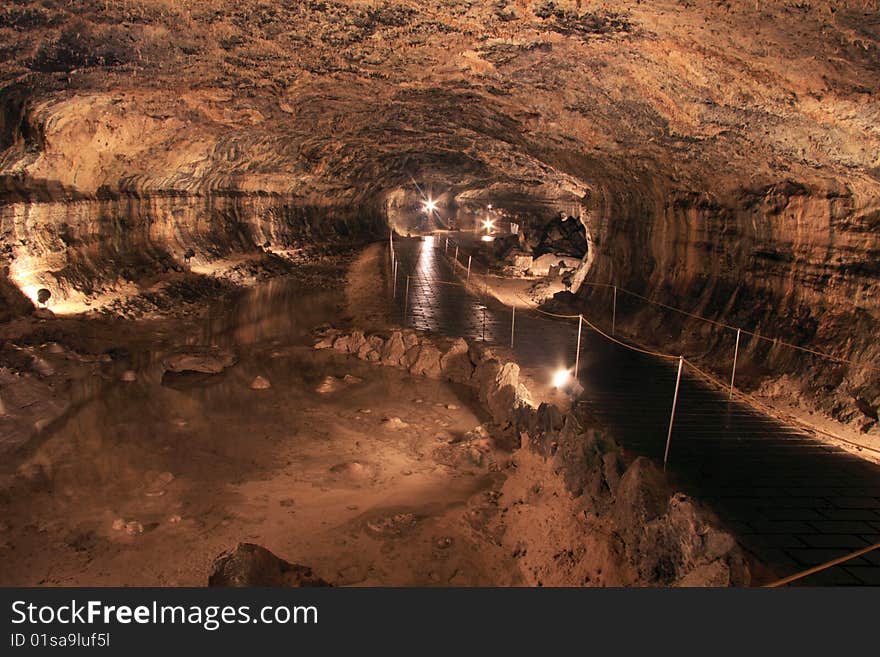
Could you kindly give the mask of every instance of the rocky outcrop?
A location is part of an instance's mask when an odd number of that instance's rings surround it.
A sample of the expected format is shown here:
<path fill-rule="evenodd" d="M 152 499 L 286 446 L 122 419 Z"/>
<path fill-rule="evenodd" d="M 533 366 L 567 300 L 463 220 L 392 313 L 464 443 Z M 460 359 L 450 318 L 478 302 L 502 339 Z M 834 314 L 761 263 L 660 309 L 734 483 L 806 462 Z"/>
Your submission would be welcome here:
<path fill-rule="evenodd" d="M 311 568 L 298 564 L 292 564 L 278 557 L 264 547 L 249 543 L 241 543 L 234 548 L 216 557 L 208 582 L 209 587 L 316 587 L 332 586 L 329 582 L 314 574 Z"/>
<path fill-rule="evenodd" d="M 19 0 L 0 11 L 0 271 L 0 319 L 31 311 L 41 287 L 51 291 L 50 309 L 81 311 L 105 302 L 107 295 L 129 296 L 179 268 L 214 274 L 240 258 L 268 259 L 362 231 L 369 237 L 388 224 L 433 228 L 476 216 L 490 205 L 521 226 L 524 245 L 540 246 L 547 224 L 561 215 L 540 247 L 586 256 L 571 283 L 585 309 L 607 313 L 611 297 L 580 282 L 617 284 L 684 310 L 830 352 L 857 364 L 839 367 L 749 340 L 742 361 L 807 384 L 805 393 L 843 419 L 867 423 L 880 404 L 876 364 L 878 257 L 880 34 L 874 0 L 756 3 L 751 0 L 604 3 L 569 0 L 318 2 L 268 3 L 251 0 L 218 0 L 209 9 L 194 3 L 53 3 Z M 730 359 L 733 335 L 623 300 L 618 325 L 674 349 Z M 422 210 L 425 193 L 440 203 L 430 220 Z"/>
<path fill-rule="evenodd" d="M 3 291 L 13 285 L 21 290 L 20 294 L 37 306 L 39 289 L 48 289 L 52 294 L 47 306 L 63 312 L 81 312 L 98 308 L 154 288 L 161 281 L 192 275 L 223 278 L 231 283 L 247 283 L 266 275 L 279 274 L 311 263 L 327 251 L 380 234 L 385 219 L 367 206 L 356 211 L 330 203 L 312 204 L 290 196 L 217 193 L 195 196 L 133 194 L 125 191 L 105 198 L 70 201 L 19 200 L 0 206 L 0 226 L 8 267 L 5 282 L 0 285 L 0 314 L 4 298 L 9 311 L 24 312 L 21 299 Z"/>
<path fill-rule="evenodd" d="M 481 401 L 485 403 L 495 422 L 504 427 L 513 422 L 519 409 L 533 406 L 528 389 L 519 382 L 519 366 L 513 362 L 501 363 L 492 349 L 478 344 L 470 345 L 462 338 L 455 339 L 430 336 L 409 329 L 365 335 L 360 331 L 343 332 L 330 328 L 321 331 L 315 345 L 315 349 L 331 349 L 353 355 L 360 359 L 405 369 L 413 375 L 441 379 L 474 386 Z"/>
<path fill-rule="evenodd" d="M 518 364 L 500 360 L 492 349 L 482 344 L 436 337 L 409 330 L 364 335 L 360 330 L 345 332 L 330 328 L 321 330 L 314 348 L 331 349 L 377 363 L 407 369 L 411 374 L 446 379 L 474 386 L 478 398 L 490 413 L 497 433 L 517 436 L 510 469 L 499 502 L 501 512 L 494 530 L 520 561 L 523 576 L 531 585 L 608 585 L 747 586 L 751 578 L 745 557 L 732 536 L 720 528 L 711 513 L 683 494 L 672 491 L 664 475 L 647 458 L 628 459 L 612 438 L 582 426 L 575 413 L 564 414 L 547 402 L 536 406 L 527 387 L 520 382 Z M 473 451 L 474 463 L 481 463 L 480 451 Z"/>

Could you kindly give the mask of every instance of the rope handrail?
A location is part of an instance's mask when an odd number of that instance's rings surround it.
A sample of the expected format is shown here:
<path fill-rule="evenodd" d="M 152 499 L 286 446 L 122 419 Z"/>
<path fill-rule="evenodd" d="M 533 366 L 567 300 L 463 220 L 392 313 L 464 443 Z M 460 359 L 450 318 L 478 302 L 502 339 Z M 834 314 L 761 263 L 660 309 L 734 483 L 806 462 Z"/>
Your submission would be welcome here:
<path fill-rule="evenodd" d="M 713 325 L 717 327 L 733 331 L 739 330 L 742 334 L 777 345 L 780 345 L 833 361 L 880 371 L 880 366 L 862 363 L 854 360 L 832 355 L 812 348 L 794 344 L 777 338 L 772 338 L 762 334 L 693 313 L 650 298 L 626 288 L 611 284 L 584 281 L 580 284 L 592 287 L 615 288 L 621 292 L 649 303 Z M 449 240 L 450 244 L 460 247 L 459 243 L 454 240 Z"/>
<path fill-rule="evenodd" d="M 693 313 L 650 298 L 638 293 L 613 284 L 584 281 L 580 284 L 592 287 L 614 288 L 621 292 L 649 303 L 713 325 L 717 327 L 733 331 L 739 331 L 743 334 L 778 346 L 780 345 L 832 361 L 874 370 L 880 370 L 880 366 L 864 363 L 858 361 L 837 356 L 815 349 L 795 344 L 776 338 L 772 338 L 754 331 L 738 327 Z M 460 247 L 459 243 L 454 240 L 449 240 L 450 244 Z M 487 270 L 486 277 L 491 275 Z"/>
<path fill-rule="evenodd" d="M 798 345 L 776 338 L 772 338 L 765 335 L 693 313 L 650 298 L 622 287 L 610 284 L 585 282 L 581 284 L 593 287 L 615 288 L 619 291 L 649 303 L 713 325 L 717 327 L 733 331 L 741 331 L 742 334 L 777 345 L 784 346 L 836 362 L 865 367 L 869 369 L 880 370 L 880 366 L 867 364 L 826 353 L 812 348 Z"/>
<path fill-rule="evenodd" d="M 686 362 L 696 374 L 722 390 L 728 390 L 741 401 L 763 409 L 772 416 L 775 410 L 751 396 L 729 385 L 682 356 L 662 353 L 629 344 L 607 333 L 591 322 L 581 314 L 575 315 L 564 315 L 543 310 L 534 302 L 517 293 L 516 297 L 528 308 L 548 317 L 558 319 L 578 319 L 604 338 L 629 350 L 659 358 Z M 781 587 L 807 577 L 829 569 L 880 548 L 880 542 L 856 551 L 767 584 L 763 587 L 772 588 Z M 808 424 L 796 418 L 789 418 L 789 421 L 848 444 L 880 454 L 880 449 L 856 443 L 835 434 Z M 846 359 L 839 358 L 796 345 L 769 338 L 743 329 L 742 332 L 755 337 L 791 347 L 840 362 L 855 363 Z M 647 301 L 728 329 L 737 330 L 735 327 L 674 308 L 620 288 L 616 288 Z M 423 279 L 427 282 L 435 282 L 466 287 L 464 284 Z M 598 287 L 616 287 L 609 284 L 586 283 Z"/>
<path fill-rule="evenodd" d="M 880 542 L 874 544 L 810 568 L 792 575 L 770 583 L 763 586 L 763 588 L 776 588 L 784 586 L 817 573 L 822 572 L 831 568 L 878 549 L 880 549 Z"/>
<path fill-rule="evenodd" d="M 723 390 L 727 390 L 744 403 L 754 406 L 769 415 L 775 417 L 779 411 L 755 397 L 736 388 L 731 390 L 729 385 L 696 365 L 692 361 L 685 359 L 689 366 L 698 374 L 708 381 Z M 787 416 L 784 421 L 844 443 L 860 449 L 880 454 L 880 449 L 853 441 L 835 433 L 806 422 L 794 416 Z"/>

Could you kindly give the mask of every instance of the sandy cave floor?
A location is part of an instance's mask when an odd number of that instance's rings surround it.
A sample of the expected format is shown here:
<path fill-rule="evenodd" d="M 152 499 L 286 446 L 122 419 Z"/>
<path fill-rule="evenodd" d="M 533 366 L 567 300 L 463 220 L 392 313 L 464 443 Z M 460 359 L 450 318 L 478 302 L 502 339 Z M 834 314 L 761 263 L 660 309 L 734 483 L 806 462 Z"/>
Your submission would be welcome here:
<path fill-rule="evenodd" d="M 489 440 L 461 440 L 487 419 L 468 388 L 410 376 L 395 369 L 378 367 L 338 354 L 312 350 L 304 320 L 283 339 L 263 325 L 269 321 L 261 317 L 226 338 L 241 342 L 238 364 L 218 375 L 181 376 L 164 385 L 148 363 L 131 383 L 113 381 L 68 412 L 57 425 L 5 463 L 6 482 L 15 469 L 27 477 L 0 495 L 0 585 L 133 585 L 198 586 L 206 584 L 215 556 L 241 542 L 259 543 L 288 561 L 310 565 L 319 576 L 341 585 L 504 585 L 520 583 L 512 556 L 497 545 L 489 530 L 507 453 L 497 451 Z M 365 282 L 375 274 L 376 247 L 367 250 L 350 268 L 348 306 L 372 290 Z M 272 388 L 252 391 L 249 386 L 256 374 L 269 379 Z M 333 303 L 321 303 L 312 315 L 316 323 L 331 312 Z M 360 304 L 376 322 L 382 321 L 379 304 Z M 91 340 L 112 342 L 114 338 L 97 328 Z"/>

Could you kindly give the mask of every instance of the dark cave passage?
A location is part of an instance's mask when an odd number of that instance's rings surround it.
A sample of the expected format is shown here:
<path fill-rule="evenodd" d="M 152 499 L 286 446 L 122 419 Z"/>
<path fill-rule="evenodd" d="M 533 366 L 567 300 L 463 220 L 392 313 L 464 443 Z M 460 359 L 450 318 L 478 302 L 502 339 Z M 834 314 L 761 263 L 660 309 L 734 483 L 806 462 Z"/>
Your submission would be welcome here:
<path fill-rule="evenodd" d="M 232 549 L 223 564 L 274 556 L 240 545 L 253 542 L 288 558 L 285 580 L 365 585 L 745 585 L 769 581 L 880 541 L 880 343 L 876 340 L 880 310 L 879 23 L 876 2 L 594 2 L 584 0 L 313 2 L 124 0 L 120 3 L 17 1 L 0 10 L 0 444 L 5 460 L 0 476 L 0 585 L 203 585 L 221 552 Z M 877 584 L 877 557 L 863 556 L 804 583 Z M 678 357 L 686 365 L 669 472 L 661 472 Z M 577 369 L 579 384 L 553 386 Z"/>

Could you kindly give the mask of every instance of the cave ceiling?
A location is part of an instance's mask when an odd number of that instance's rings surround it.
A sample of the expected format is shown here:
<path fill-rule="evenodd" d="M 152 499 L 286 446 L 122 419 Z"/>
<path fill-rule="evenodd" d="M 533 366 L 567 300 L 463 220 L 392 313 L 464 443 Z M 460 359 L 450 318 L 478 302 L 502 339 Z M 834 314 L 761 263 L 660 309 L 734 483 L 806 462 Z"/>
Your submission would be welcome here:
<path fill-rule="evenodd" d="M 529 196 L 579 201 L 597 190 L 624 195 L 631 186 L 657 184 L 721 197 L 793 181 L 839 194 L 843 188 L 873 194 L 880 178 L 880 115 L 876 96 L 880 80 L 880 20 L 871 2 L 651 2 L 303 1 L 46 0 L 42 2 L 15 0 L 0 8 L 0 93 L 4 99 L 0 169 L 7 191 L 50 186 L 86 195 L 112 191 L 183 193 L 210 190 L 356 198 L 418 183 L 475 198 Z"/>

